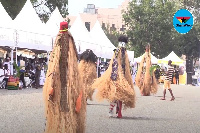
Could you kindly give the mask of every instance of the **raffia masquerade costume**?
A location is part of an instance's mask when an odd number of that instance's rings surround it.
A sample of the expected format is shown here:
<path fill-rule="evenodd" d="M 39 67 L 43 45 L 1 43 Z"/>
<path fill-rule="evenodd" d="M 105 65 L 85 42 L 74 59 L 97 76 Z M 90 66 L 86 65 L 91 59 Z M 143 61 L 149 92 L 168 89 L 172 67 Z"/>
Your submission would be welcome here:
<path fill-rule="evenodd" d="M 130 67 L 129 62 L 128 56 L 125 48 L 122 46 L 115 50 L 114 56 L 113 57 L 110 62 L 108 69 L 105 72 L 100 78 L 96 79 L 92 86 L 92 88 L 96 88 L 98 90 L 96 96 L 98 101 L 99 100 L 100 101 L 104 99 L 108 99 L 111 103 L 111 107 L 110 109 L 113 109 L 114 105 L 112 103 L 114 102 L 118 103 L 117 109 L 118 117 L 121 118 L 122 116 L 121 112 L 122 106 L 122 102 L 125 106 L 123 107 L 128 108 L 134 108 L 135 106 L 135 93 L 134 89 L 131 75 L 129 67 Z M 122 36 L 120 36 L 118 40 L 120 41 L 118 42 L 127 42 L 127 41 L 126 37 Z"/>
<path fill-rule="evenodd" d="M 87 49 L 89 50 L 87 50 L 80 55 L 80 62 L 78 66 L 79 72 L 83 82 L 83 85 L 85 89 L 86 98 L 92 100 L 92 96 L 94 92 L 94 89 L 91 88 L 91 86 L 94 81 L 97 77 L 96 66 L 95 62 L 97 61 L 97 56 L 92 52 L 94 51 Z"/>
<path fill-rule="evenodd" d="M 82 82 L 78 72 L 78 57 L 74 41 L 72 36 L 67 30 L 68 26 L 67 22 L 60 22 L 60 31 L 57 36 L 52 53 L 51 54 L 47 73 L 47 77 L 44 85 L 43 94 L 45 105 L 46 125 L 45 132 L 48 133 L 85 133 L 85 118 L 86 110 L 83 105 L 85 104 L 85 95 L 82 87 Z"/>
<path fill-rule="evenodd" d="M 136 77 L 136 84 L 139 88 L 141 93 L 141 95 L 145 96 L 149 96 L 150 94 L 151 93 L 156 94 L 158 89 L 156 79 L 153 71 L 152 76 L 150 75 L 151 59 L 150 49 L 148 48 L 151 46 L 147 46 L 146 48 L 146 52 L 143 54 L 142 59 L 140 63 L 140 64 Z"/>

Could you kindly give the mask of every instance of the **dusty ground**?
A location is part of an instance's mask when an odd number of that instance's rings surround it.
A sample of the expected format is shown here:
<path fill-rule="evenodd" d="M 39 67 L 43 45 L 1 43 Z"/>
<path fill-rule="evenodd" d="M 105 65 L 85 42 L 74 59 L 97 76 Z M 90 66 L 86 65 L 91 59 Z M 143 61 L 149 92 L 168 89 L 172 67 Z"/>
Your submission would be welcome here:
<path fill-rule="evenodd" d="M 183 85 L 172 85 L 173 92 L 176 98 L 175 101 L 170 102 L 170 96 L 168 91 L 167 94 L 167 101 L 161 101 L 160 99 L 162 95 L 162 84 L 157 94 L 153 96 L 140 96 L 138 88 L 136 86 L 135 88 L 137 96 L 136 108 L 132 109 L 123 110 L 123 119 L 111 118 L 108 117 L 108 113 L 109 103 L 107 102 L 99 103 L 95 101 L 88 101 L 89 105 L 87 105 L 87 133 L 154 133 L 200 133 L 200 87 L 196 87 Z M 44 110 L 42 94 L 42 89 L 34 89 L 14 90 L 10 90 L 0 89 L 0 117 L 1 115 L 0 124 L 0 133 L 42 133 L 45 125 Z"/>

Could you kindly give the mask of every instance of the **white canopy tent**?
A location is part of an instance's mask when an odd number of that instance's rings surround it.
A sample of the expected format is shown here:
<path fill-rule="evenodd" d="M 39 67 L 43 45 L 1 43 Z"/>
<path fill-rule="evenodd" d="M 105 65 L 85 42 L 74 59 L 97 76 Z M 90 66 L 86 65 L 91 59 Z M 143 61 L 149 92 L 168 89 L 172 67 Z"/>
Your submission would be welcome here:
<path fill-rule="evenodd" d="M 88 31 L 84 25 L 81 19 L 80 14 L 76 19 L 72 26 L 71 25 L 70 31 L 74 38 L 76 44 L 77 50 L 79 54 L 83 52 L 87 49 L 89 49 L 93 50 L 94 53 L 98 56 L 99 56 L 99 52 L 97 51 L 98 49 L 98 45 L 93 39 L 90 35 Z"/>
<path fill-rule="evenodd" d="M 0 4 L 0 14 L 1 18 L 0 25 L 0 46 L 8 46 L 13 47 L 14 45 L 14 40 L 13 36 L 14 30 L 13 31 L 12 26 L 13 28 L 12 23 L 13 25 L 12 20 L 8 14 L 5 10 L 1 3 Z"/>
<path fill-rule="evenodd" d="M 168 56 L 162 59 L 160 59 L 159 58 L 158 63 L 163 64 L 161 63 L 167 64 L 170 59 L 172 62 L 172 64 L 177 65 L 183 64 L 185 62 L 181 59 L 172 51 Z"/>
<path fill-rule="evenodd" d="M 64 21 L 64 19 L 61 15 L 57 7 L 56 7 L 54 11 L 52 13 L 49 19 L 46 24 L 47 30 L 47 31 L 51 36 L 51 38 L 52 36 L 54 40 L 57 35 L 59 31 L 60 26 L 60 22 Z"/>
<path fill-rule="evenodd" d="M 98 44 L 100 47 L 101 57 L 111 59 L 114 53 L 113 50 L 116 49 L 116 48 L 107 37 L 102 29 L 100 24 L 98 20 L 97 20 L 93 28 L 91 29 L 90 34 L 95 40 Z"/>
<path fill-rule="evenodd" d="M 151 60 L 152 64 L 158 64 L 158 59 L 150 53 L 151 55 Z M 143 53 L 143 55 L 137 58 L 135 58 L 135 61 L 138 63 L 140 63 L 142 59 L 142 58 L 144 55 Z"/>
<path fill-rule="evenodd" d="M 134 61 L 134 51 L 128 51 L 127 49 L 128 58 L 129 56 L 129 60 L 132 64 Z"/>
<path fill-rule="evenodd" d="M 50 47 L 51 39 L 49 35 L 47 35 L 46 26 L 41 22 L 32 5 L 30 1 L 31 0 L 27 0 L 24 6 L 14 21 L 14 27 L 17 31 L 17 36 L 18 42 L 17 47 L 21 48 L 25 48 L 39 50 L 51 51 L 51 45 Z"/>

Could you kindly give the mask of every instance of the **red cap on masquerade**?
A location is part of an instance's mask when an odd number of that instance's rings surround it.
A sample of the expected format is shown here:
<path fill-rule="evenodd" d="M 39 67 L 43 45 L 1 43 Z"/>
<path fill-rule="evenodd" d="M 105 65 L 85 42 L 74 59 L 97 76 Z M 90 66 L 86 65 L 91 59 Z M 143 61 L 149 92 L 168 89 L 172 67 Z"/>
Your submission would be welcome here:
<path fill-rule="evenodd" d="M 66 22 L 61 22 L 60 25 L 60 32 L 62 33 L 67 31 L 68 29 L 68 23 Z"/>

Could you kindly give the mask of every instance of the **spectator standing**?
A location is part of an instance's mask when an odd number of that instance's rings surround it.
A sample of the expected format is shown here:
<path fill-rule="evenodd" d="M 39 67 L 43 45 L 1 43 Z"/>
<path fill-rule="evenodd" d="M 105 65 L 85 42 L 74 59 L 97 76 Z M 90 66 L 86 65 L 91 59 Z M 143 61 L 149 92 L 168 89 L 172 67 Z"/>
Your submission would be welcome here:
<path fill-rule="evenodd" d="M 25 62 L 22 58 L 21 55 L 19 60 L 21 69 L 20 70 L 21 74 L 20 75 L 20 80 L 21 80 L 23 84 L 23 88 L 26 88 L 26 84 L 24 79 L 25 69 Z"/>
<path fill-rule="evenodd" d="M 36 82 L 35 88 L 38 89 L 40 85 L 39 83 L 40 83 L 41 67 L 40 64 L 36 64 L 36 68 L 35 77 L 35 84 Z"/>
<path fill-rule="evenodd" d="M 5 78 L 4 79 L 6 83 L 5 88 L 7 88 L 7 85 L 10 74 L 10 70 L 8 68 L 8 64 L 5 64 L 4 67 L 4 72 Z"/>
<path fill-rule="evenodd" d="M 177 68 L 175 71 L 176 84 L 179 84 L 179 72 Z"/>
<path fill-rule="evenodd" d="M 6 58 L 3 65 L 4 66 L 7 64 L 9 71 L 11 68 L 11 66 L 10 59 L 11 58 L 7 57 Z"/>

